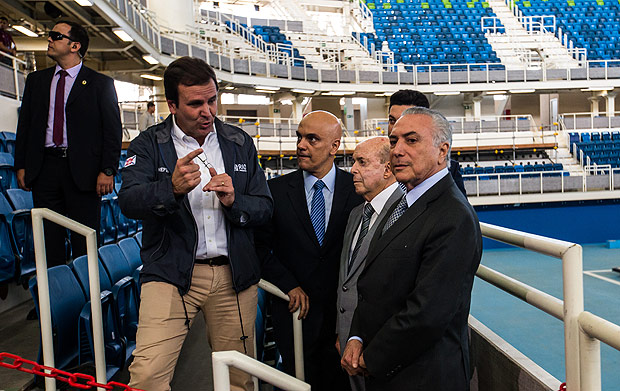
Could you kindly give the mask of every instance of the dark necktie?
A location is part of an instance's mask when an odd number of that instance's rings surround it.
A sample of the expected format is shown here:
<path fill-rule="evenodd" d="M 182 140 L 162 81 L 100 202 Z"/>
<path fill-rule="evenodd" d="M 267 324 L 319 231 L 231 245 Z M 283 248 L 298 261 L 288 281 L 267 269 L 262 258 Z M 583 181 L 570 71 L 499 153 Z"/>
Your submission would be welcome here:
<path fill-rule="evenodd" d="M 384 226 L 382 231 L 382 235 L 404 214 L 408 207 L 406 198 L 406 194 L 403 197 L 396 207 L 392 213 Z"/>
<path fill-rule="evenodd" d="M 64 122 L 65 104 L 64 100 L 65 90 L 65 77 L 69 74 L 65 71 L 60 69 L 59 74 L 60 76 L 57 85 L 56 89 L 54 105 L 53 137 L 53 141 L 56 146 L 61 146 L 63 143 L 63 134 Z"/>
<path fill-rule="evenodd" d="M 325 185 L 322 180 L 315 181 L 314 187 L 314 192 L 311 203 L 311 213 L 310 215 L 312 224 L 317 238 L 320 245 L 322 245 L 325 233 L 325 200 L 323 195 L 322 190 Z"/>
<path fill-rule="evenodd" d="M 370 221 L 374 211 L 373 207 L 370 203 L 366 203 L 364 207 L 362 220 L 360 232 L 356 243 L 348 264 L 348 268 L 347 272 L 349 273 L 359 251 L 361 247 L 363 241 L 369 230 Z"/>

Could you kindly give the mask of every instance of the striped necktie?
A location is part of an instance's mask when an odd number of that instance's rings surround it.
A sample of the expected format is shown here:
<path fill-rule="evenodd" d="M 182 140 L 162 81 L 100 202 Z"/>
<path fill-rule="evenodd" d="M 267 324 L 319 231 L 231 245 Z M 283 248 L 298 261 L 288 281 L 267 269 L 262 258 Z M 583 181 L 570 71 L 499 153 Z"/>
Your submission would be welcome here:
<path fill-rule="evenodd" d="M 348 268 L 347 272 L 350 272 L 352 266 L 361 247 L 363 241 L 369 230 L 370 221 L 372 216 L 374 212 L 374 209 L 368 201 L 364 207 L 362 220 L 360 232 L 355 246 L 349 261 Z"/>
<path fill-rule="evenodd" d="M 404 214 L 408 207 L 407 201 L 406 199 L 406 195 L 404 195 L 390 216 L 382 230 L 382 235 Z"/>
<path fill-rule="evenodd" d="M 311 203 L 311 211 L 310 215 L 311 221 L 313 227 L 318 241 L 322 246 L 325 233 L 325 200 L 323 195 L 322 190 L 325 186 L 324 182 L 321 180 L 317 180 L 313 186 L 314 192 Z"/>

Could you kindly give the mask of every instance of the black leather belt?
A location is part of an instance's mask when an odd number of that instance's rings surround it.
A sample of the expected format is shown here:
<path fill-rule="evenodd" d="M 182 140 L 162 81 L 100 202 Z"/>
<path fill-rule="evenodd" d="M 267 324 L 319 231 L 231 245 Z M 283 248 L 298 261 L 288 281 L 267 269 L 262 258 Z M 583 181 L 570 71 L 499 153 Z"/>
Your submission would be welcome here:
<path fill-rule="evenodd" d="M 225 256 L 218 256 L 218 257 L 202 259 L 196 259 L 195 262 L 197 264 L 205 264 L 211 266 L 220 266 L 229 264 L 229 259 Z"/>
<path fill-rule="evenodd" d="M 45 150 L 45 154 L 48 155 L 61 158 L 66 158 L 67 156 L 67 148 L 65 147 L 46 147 Z"/>

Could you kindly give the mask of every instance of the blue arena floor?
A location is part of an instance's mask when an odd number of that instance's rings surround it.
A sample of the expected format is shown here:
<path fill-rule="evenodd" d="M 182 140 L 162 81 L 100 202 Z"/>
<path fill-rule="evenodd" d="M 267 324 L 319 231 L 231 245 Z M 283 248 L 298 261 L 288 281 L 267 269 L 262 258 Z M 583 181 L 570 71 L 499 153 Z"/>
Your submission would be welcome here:
<path fill-rule="evenodd" d="M 471 314 L 563 383 L 565 379 L 563 323 L 557 319 L 481 280 L 476 277 L 472 297 Z M 583 257 L 585 310 L 620 325 L 620 274 L 611 271 L 612 267 L 620 266 L 620 249 L 607 249 L 603 244 L 583 245 Z M 511 248 L 488 250 L 483 251 L 482 264 L 556 297 L 562 299 L 562 269 L 560 260 L 522 249 Z M 620 352 L 601 342 L 602 390 L 616 390 L 620 381 Z"/>

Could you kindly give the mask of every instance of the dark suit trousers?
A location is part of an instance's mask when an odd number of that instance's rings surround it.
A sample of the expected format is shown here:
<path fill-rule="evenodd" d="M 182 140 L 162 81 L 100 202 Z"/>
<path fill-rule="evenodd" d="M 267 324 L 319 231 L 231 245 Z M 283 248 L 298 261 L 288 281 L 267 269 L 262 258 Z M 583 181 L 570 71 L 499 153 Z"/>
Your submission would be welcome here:
<path fill-rule="evenodd" d="M 303 338 L 305 381 L 311 385 L 313 390 L 328 391 L 343 391 L 350 390 L 350 385 L 347 374 L 342 369 L 340 365 L 340 357 L 335 347 L 336 338 L 335 327 L 335 300 L 325 304 L 315 302 L 310 299 L 310 310 L 306 318 L 303 322 Z M 288 303 L 278 299 L 273 299 L 272 306 L 272 318 L 276 332 L 276 344 L 281 355 L 285 372 L 294 377 L 295 372 L 292 325 L 292 315 L 288 310 Z"/>
<path fill-rule="evenodd" d="M 39 208 L 48 208 L 94 229 L 99 234 L 101 200 L 95 191 L 84 192 L 79 190 L 72 179 L 68 159 L 45 154 L 41 171 L 35 180 L 32 187 L 34 207 Z M 67 253 L 65 245 L 66 229 L 54 223 L 46 221 L 44 225 L 47 261 L 48 267 L 65 264 L 67 260 Z M 86 254 L 86 243 L 84 237 L 78 234 L 72 234 L 71 241 L 73 258 Z"/>

